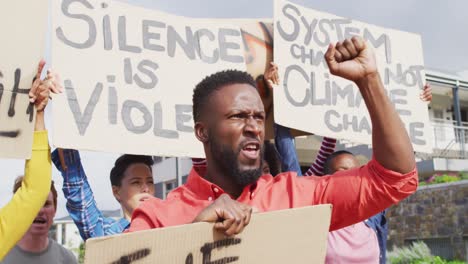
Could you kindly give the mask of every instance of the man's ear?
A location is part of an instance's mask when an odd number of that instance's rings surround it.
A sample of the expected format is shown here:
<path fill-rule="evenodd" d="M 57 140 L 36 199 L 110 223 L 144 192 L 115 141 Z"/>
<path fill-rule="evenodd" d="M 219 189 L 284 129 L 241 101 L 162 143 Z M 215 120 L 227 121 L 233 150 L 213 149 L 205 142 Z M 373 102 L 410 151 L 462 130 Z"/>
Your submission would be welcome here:
<path fill-rule="evenodd" d="M 206 127 L 204 123 L 202 122 L 196 122 L 195 125 L 195 135 L 199 141 L 200 141 L 203 143 L 207 143 L 208 141 L 208 132 Z"/>
<path fill-rule="evenodd" d="M 112 191 L 114 196 L 119 203 L 121 202 L 120 191 L 120 187 L 118 186 L 112 185 Z"/>

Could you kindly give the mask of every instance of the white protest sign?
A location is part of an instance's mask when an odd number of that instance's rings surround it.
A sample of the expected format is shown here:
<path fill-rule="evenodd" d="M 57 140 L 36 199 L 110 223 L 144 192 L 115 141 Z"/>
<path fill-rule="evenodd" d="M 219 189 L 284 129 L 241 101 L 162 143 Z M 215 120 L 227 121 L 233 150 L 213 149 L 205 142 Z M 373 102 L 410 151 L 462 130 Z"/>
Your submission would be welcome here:
<path fill-rule="evenodd" d="M 38 1 L 17 0 L 13 1 L 0 1 L 0 31 L 2 35 L 0 54 L 0 158 L 14 158 L 23 159 L 30 158 L 31 153 L 35 116 L 35 110 L 33 105 L 29 103 L 29 98 L 28 94 L 40 60 L 44 54 L 47 16 L 47 1 Z"/>
<path fill-rule="evenodd" d="M 357 87 L 354 83 L 330 74 L 323 55 L 327 50 L 329 43 L 335 43 L 356 35 L 362 36 L 375 51 L 380 75 L 390 99 L 395 106 L 410 136 L 415 151 L 432 153 L 432 144 L 427 105 L 418 98 L 425 82 L 425 77 L 421 39 L 419 35 L 379 27 L 302 7 L 286 1 L 275 0 L 274 45 L 274 57 L 280 68 L 281 85 L 274 90 L 275 118 L 276 122 L 282 125 L 320 135 L 350 140 L 357 143 L 371 144 L 371 123 L 365 104 Z"/>
<path fill-rule="evenodd" d="M 234 69 L 245 70 L 242 39 L 239 27 L 214 21 L 181 17 L 113 1 L 91 1 L 53 0 L 52 59 L 53 68 L 61 74 L 64 83 L 65 93 L 54 100 L 54 144 L 61 147 L 125 153 L 165 156 L 181 156 L 200 157 L 204 156 L 202 144 L 194 137 L 192 111 L 192 96 L 195 85 L 208 75 L 226 69 Z"/>

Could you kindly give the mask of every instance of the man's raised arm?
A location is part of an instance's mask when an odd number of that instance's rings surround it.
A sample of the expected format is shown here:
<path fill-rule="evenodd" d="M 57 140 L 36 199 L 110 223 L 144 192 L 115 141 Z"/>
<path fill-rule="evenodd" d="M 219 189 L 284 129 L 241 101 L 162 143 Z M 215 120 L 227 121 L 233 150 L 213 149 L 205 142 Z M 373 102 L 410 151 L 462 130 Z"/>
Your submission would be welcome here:
<path fill-rule="evenodd" d="M 333 74 L 352 81 L 356 83 L 359 88 L 366 105 L 369 112 L 372 124 L 372 144 L 374 157 L 381 165 L 387 169 L 404 174 L 412 171 L 415 167 L 415 162 L 413 150 L 410 140 L 401 120 L 386 94 L 377 69 L 374 52 L 368 47 L 363 39 L 359 37 L 354 37 L 350 40 L 348 39 L 335 45 L 330 44 L 325 56 L 330 72 Z"/>

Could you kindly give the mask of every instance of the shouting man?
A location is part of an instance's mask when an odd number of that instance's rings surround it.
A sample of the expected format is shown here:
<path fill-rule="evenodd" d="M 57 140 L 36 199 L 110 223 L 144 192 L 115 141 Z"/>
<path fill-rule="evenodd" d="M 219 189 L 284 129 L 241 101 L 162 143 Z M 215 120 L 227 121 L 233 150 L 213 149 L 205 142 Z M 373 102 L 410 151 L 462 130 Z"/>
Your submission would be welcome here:
<path fill-rule="evenodd" d="M 270 175 L 262 175 L 262 160 L 265 114 L 263 105 L 252 78 L 247 73 L 236 71 L 224 71 L 211 75 L 198 84 L 194 91 L 193 100 L 193 110 L 196 136 L 203 144 L 207 161 L 206 171 L 192 170 L 186 184 L 172 191 L 164 201 L 154 198 L 143 203 L 133 214 L 130 231 L 149 229 L 190 223 L 200 221 L 215 222 L 215 227 L 227 235 L 239 234 L 249 222 L 253 206 L 260 212 L 329 203 L 333 205 L 333 209 L 330 230 L 335 230 L 363 221 L 413 193 L 417 189 L 418 180 L 412 146 L 403 124 L 386 94 L 378 72 L 373 51 L 368 47 L 362 38 L 354 37 L 330 46 L 325 56 L 331 73 L 357 83 L 370 115 L 372 123 L 373 159 L 364 166 L 345 171 L 338 171 L 334 176 L 314 177 L 297 177 L 295 172 L 281 173 L 274 178 Z"/>

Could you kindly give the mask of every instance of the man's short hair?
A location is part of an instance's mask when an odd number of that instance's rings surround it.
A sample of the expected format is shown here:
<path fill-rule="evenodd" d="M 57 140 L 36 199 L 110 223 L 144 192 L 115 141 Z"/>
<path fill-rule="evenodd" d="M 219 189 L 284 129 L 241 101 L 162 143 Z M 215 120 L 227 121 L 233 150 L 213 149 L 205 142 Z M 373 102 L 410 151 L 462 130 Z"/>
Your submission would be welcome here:
<path fill-rule="evenodd" d="M 222 87 L 233 84 L 248 84 L 255 88 L 256 88 L 256 83 L 252 76 L 246 72 L 242 71 L 234 70 L 226 70 L 224 71 L 218 72 L 204 78 L 201 82 L 197 84 L 194 90 L 193 97 L 193 118 L 195 122 L 199 121 L 201 113 L 208 101 L 208 99 L 214 91 L 220 90 Z"/>
<path fill-rule="evenodd" d="M 13 193 L 16 193 L 18 189 L 22 186 L 22 181 L 23 183 L 24 176 L 18 176 L 15 180 L 13 188 Z M 57 210 L 57 192 L 54 186 L 54 182 L 52 179 L 51 184 L 51 186 L 50 191 L 52 192 L 54 205 L 55 210 Z"/>
<path fill-rule="evenodd" d="M 149 167 L 151 172 L 152 172 L 152 166 L 154 162 L 151 156 L 125 154 L 121 156 L 115 161 L 115 164 L 110 173 L 110 180 L 112 185 L 115 186 L 121 186 L 122 180 L 124 176 L 124 174 L 127 168 L 131 165 L 137 163 L 142 163 L 148 166 Z"/>
<path fill-rule="evenodd" d="M 353 156 L 354 156 L 354 154 L 348 151 L 344 150 L 340 150 L 333 153 L 329 156 L 327 158 L 324 164 L 324 174 L 327 175 L 331 173 L 331 169 L 330 166 L 333 159 L 341 155 L 347 154 Z"/>

